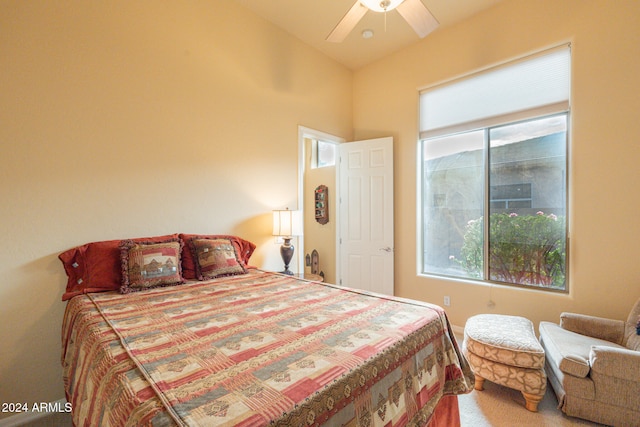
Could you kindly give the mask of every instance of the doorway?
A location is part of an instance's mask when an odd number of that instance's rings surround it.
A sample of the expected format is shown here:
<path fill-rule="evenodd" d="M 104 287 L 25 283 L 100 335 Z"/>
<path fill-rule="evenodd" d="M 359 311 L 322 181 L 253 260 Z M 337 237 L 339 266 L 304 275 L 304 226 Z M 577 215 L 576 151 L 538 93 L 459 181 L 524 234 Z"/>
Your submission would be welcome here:
<path fill-rule="evenodd" d="M 324 162 L 318 162 L 318 143 L 331 144 L 335 147 L 346 141 L 342 138 L 309 128 L 299 127 L 299 207 L 303 214 L 303 235 L 299 239 L 298 244 L 301 249 L 298 253 L 302 273 L 308 274 L 312 272 L 312 255 L 317 254 L 318 261 L 317 270 L 323 273 L 324 281 L 330 283 L 337 283 L 336 259 L 337 255 L 337 245 L 336 240 L 338 219 L 336 211 L 337 181 L 337 170 L 335 165 L 326 165 L 319 167 Z M 315 220 L 315 190 L 320 186 L 327 187 L 328 221 L 323 223 Z"/>
<path fill-rule="evenodd" d="M 308 128 L 299 127 L 299 208 L 303 214 L 304 231 L 298 242 L 299 247 L 298 258 L 302 273 L 311 273 L 314 248 L 319 256 L 318 272 L 322 272 L 326 282 L 393 295 L 394 258 L 393 244 L 393 139 L 389 138 L 345 143 L 344 139 Z M 337 158 L 334 166 L 318 167 L 318 143 L 333 144 L 339 157 L 343 157 L 342 166 Z M 316 189 L 326 187 L 328 207 L 328 218 L 324 221 L 316 220 Z M 359 183 L 361 191 L 355 192 L 354 183 Z"/>

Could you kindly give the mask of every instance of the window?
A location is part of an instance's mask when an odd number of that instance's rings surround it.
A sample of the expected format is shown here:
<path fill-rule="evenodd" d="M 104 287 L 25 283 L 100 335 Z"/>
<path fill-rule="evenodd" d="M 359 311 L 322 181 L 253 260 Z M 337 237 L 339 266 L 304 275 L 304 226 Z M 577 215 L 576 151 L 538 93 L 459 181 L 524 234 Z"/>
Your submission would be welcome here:
<path fill-rule="evenodd" d="M 314 140 L 313 149 L 313 153 L 314 161 L 313 163 L 315 168 L 320 168 L 324 167 L 335 166 L 336 156 L 336 145 L 332 143 L 319 140 Z"/>
<path fill-rule="evenodd" d="M 420 176 L 421 208 L 420 216 L 422 273 L 555 290 L 567 290 L 567 166 L 570 77 L 570 49 L 566 46 L 421 92 L 421 172 Z"/>

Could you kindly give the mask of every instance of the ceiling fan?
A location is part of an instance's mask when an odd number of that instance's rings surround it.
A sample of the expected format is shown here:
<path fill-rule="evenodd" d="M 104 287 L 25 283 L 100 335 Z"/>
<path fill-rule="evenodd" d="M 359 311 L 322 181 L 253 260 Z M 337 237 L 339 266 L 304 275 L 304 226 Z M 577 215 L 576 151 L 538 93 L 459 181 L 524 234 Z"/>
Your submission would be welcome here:
<path fill-rule="evenodd" d="M 424 5 L 421 0 L 357 0 L 351 8 L 328 36 L 326 40 L 332 42 L 338 43 L 343 41 L 346 37 L 369 10 L 376 12 L 387 12 L 396 9 L 401 16 L 405 19 L 418 35 L 421 39 L 437 28 L 439 24 L 436 19 Z"/>

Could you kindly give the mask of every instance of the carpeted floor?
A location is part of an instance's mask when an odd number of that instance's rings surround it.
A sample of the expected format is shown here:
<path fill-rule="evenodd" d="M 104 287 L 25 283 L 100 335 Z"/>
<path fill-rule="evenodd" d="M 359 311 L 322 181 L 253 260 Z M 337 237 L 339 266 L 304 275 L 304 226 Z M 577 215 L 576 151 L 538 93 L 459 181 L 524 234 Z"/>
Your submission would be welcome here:
<path fill-rule="evenodd" d="M 459 404 L 462 427 L 487 427 L 491 426 L 502 427 L 552 427 L 585 426 L 601 426 L 598 424 L 564 415 L 557 407 L 557 399 L 552 389 L 548 386 L 545 396 L 539 404 L 537 413 L 526 410 L 524 406 L 525 401 L 520 392 L 485 381 L 485 391 L 474 391 L 470 394 L 459 396 Z"/>

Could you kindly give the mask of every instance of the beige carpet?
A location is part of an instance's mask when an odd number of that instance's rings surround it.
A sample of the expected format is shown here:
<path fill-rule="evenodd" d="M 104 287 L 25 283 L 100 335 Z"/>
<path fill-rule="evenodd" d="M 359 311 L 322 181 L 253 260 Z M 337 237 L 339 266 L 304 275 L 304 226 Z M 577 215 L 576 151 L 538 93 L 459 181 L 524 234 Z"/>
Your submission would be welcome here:
<path fill-rule="evenodd" d="M 548 386 L 545 396 L 539 405 L 536 413 L 526 410 L 524 406 L 524 399 L 520 392 L 485 381 L 485 391 L 474 391 L 469 394 L 459 396 L 459 404 L 462 427 L 486 427 L 490 426 L 505 427 L 517 426 L 522 427 L 528 426 L 533 427 L 588 426 L 601 426 L 598 424 L 564 415 L 557 407 L 557 399 L 552 389 Z"/>

